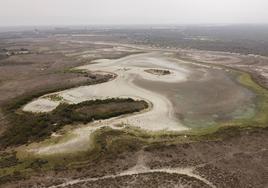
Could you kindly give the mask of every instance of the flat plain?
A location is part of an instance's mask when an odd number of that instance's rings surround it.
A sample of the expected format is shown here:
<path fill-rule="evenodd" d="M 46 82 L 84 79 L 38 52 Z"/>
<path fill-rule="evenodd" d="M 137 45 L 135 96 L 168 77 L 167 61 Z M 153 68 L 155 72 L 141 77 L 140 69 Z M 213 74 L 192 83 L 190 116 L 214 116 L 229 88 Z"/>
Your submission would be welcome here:
<path fill-rule="evenodd" d="M 34 30 L 0 33 L 0 143 L 1 147 L 0 158 L 0 186 L 7 187 L 156 187 L 226 187 L 268 187 L 268 153 L 267 149 L 268 99 L 268 60 L 266 52 L 265 42 L 261 44 L 264 48 L 241 48 L 249 43 L 246 39 L 236 38 L 227 41 L 225 32 L 211 36 L 209 32 L 200 39 L 201 32 L 193 35 L 192 28 L 186 29 L 185 33 L 190 32 L 189 36 L 181 35 L 179 28 L 174 34 L 174 29 L 146 29 L 142 28 L 130 29 L 90 29 Z M 244 33 L 254 44 L 258 45 L 259 39 Z"/>

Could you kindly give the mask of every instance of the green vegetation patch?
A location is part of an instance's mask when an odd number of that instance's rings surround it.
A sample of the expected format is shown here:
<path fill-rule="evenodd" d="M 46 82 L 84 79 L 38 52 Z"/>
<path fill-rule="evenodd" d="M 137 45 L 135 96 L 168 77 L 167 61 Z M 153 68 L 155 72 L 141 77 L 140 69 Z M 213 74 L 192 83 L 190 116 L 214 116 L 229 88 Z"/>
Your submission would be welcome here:
<path fill-rule="evenodd" d="M 151 74 L 160 75 L 158 76 L 163 75 L 168 75 L 172 73 L 168 70 L 154 69 L 148 69 L 144 71 Z"/>
<path fill-rule="evenodd" d="M 69 105 L 64 103 L 58 106 L 55 110 L 50 113 L 44 114 L 37 114 L 25 112 L 15 113 L 9 115 L 9 118 L 11 126 L 4 134 L 0 139 L 1 145 L 5 147 L 15 145 L 20 145 L 28 143 L 35 141 L 39 141 L 43 140 L 48 137 L 54 132 L 60 129 L 64 126 L 68 124 L 81 123 L 88 123 L 95 120 L 107 119 L 113 117 L 121 115 L 140 111 L 144 109 L 148 108 L 148 104 L 144 101 L 138 101 L 131 99 L 121 99 L 117 98 L 115 99 L 97 100 L 89 101 L 81 102 L 83 103 Z"/>
<path fill-rule="evenodd" d="M 51 100 L 54 101 L 58 102 L 56 101 L 63 101 L 63 97 L 62 97 L 57 94 L 51 94 L 53 95 L 49 95 L 44 98 L 47 98 Z"/>
<path fill-rule="evenodd" d="M 257 108 L 257 112 L 254 118 L 253 118 L 246 124 L 250 124 L 256 126 L 256 125 L 261 126 L 267 126 L 268 124 L 268 90 L 265 88 L 259 85 L 252 79 L 251 75 L 247 73 L 243 73 L 239 78 L 240 83 L 252 90 L 257 94 L 257 100 L 256 98 Z"/>
<path fill-rule="evenodd" d="M 8 153 L 10 152 L 3 152 L 5 153 L 1 153 L 0 156 L 0 168 L 5 168 L 14 166 L 18 164 L 18 159 L 16 157 L 16 153 L 14 152 Z"/>

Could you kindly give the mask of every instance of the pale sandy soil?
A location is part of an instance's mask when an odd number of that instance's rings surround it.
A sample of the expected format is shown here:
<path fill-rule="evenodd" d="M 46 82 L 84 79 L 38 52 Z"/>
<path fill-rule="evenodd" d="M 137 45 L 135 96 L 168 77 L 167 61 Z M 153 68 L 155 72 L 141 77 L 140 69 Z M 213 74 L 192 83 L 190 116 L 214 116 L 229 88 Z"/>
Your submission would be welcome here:
<path fill-rule="evenodd" d="M 25 111 L 32 111 L 32 109 L 35 109 L 34 112 L 39 113 L 39 112 L 43 113 L 45 112 L 49 112 L 55 109 L 55 108 L 61 103 L 57 101 L 53 101 L 49 99 L 45 98 L 41 98 L 39 99 L 34 101 L 24 106 L 23 109 Z"/>

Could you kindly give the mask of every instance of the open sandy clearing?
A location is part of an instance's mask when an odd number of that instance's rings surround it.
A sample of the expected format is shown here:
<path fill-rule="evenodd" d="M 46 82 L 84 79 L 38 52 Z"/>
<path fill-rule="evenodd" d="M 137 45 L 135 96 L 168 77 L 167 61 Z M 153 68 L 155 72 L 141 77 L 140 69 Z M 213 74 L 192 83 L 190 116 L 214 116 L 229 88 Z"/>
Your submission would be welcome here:
<path fill-rule="evenodd" d="M 34 108 L 36 113 L 43 112 L 49 112 L 55 109 L 60 103 L 59 101 L 53 101 L 49 99 L 43 98 L 41 98 L 37 100 L 32 102 L 30 105 L 26 105 L 23 109 L 25 111 L 30 111 Z"/>

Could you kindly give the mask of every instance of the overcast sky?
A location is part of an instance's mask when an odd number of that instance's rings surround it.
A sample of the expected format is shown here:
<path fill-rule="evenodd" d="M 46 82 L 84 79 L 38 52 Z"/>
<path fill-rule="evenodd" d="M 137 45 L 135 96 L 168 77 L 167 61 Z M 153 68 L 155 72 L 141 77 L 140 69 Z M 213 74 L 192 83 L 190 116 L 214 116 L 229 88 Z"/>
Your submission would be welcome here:
<path fill-rule="evenodd" d="M 268 0 L 0 0 L 0 26 L 25 25 L 69 25 L 114 24 L 198 24 L 203 23 L 207 24 L 220 23 L 268 23 Z"/>

